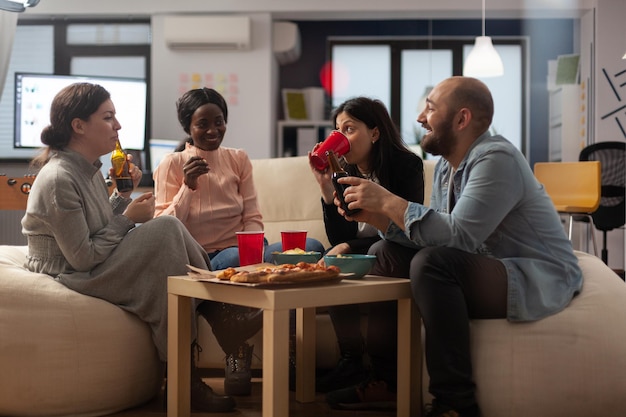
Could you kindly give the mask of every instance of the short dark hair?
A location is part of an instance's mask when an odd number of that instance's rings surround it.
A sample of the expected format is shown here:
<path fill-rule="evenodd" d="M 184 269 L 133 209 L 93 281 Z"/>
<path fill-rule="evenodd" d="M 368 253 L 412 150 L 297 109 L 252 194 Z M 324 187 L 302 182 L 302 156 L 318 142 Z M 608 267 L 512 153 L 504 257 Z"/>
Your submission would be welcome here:
<path fill-rule="evenodd" d="M 190 135 L 191 120 L 194 113 L 199 107 L 209 103 L 217 105 L 221 110 L 223 114 L 225 123 L 228 123 L 228 110 L 226 102 L 223 96 L 218 92 L 211 88 L 204 87 L 202 88 L 189 90 L 185 93 L 177 100 L 176 104 L 178 119 L 184 131 Z"/>
<path fill-rule="evenodd" d="M 412 153 L 403 140 L 399 131 L 390 116 L 383 102 L 379 100 L 363 96 L 358 96 L 347 100 L 333 110 L 331 117 L 334 126 L 336 126 L 336 121 L 337 117 L 340 113 L 344 112 L 364 123 L 369 129 L 378 128 L 380 135 L 379 139 L 373 146 L 369 159 L 369 166 L 371 171 L 385 188 L 389 188 L 391 181 L 389 167 L 393 166 L 395 156 L 399 152 L 403 152 Z M 347 169 L 354 175 L 357 169 L 349 166 Z"/>

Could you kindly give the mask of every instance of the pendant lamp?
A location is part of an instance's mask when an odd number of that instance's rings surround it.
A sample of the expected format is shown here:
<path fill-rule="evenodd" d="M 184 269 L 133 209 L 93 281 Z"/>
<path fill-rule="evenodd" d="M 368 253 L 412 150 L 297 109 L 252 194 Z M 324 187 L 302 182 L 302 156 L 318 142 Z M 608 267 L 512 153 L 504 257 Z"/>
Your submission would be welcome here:
<path fill-rule="evenodd" d="M 27 7 L 33 7 L 37 5 L 40 0 L 0 0 L 0 10 L 3 10 L 13 12 L 24 12 Z"/>
<path fill-rule="evenodd" d="M 482 36 L 476 37 L 474 46 L 467 58 L 464 65 L 463 72 L 463 76 L 478 77 L 493 77 L 502 76 L 504 72 L 502 60 L 492 44 L 491 37 L 485 36 L 485 0 L 482 0 Z"/>
<path fill-rule="evenodd" d="M 429 20 L 428 33 L 428 38 L 429 62 L 428 66 L 429 70 L 429 77 L 428 75 L 429 84 L 427 84 L 418 102 L 417 110 L 417 114 L 419 114 L 425 109 L 426 105 L 426 100 L 428 96 L 433 89 L 434 88 L 432 80 L 432 59 L 432 20 Z"/>

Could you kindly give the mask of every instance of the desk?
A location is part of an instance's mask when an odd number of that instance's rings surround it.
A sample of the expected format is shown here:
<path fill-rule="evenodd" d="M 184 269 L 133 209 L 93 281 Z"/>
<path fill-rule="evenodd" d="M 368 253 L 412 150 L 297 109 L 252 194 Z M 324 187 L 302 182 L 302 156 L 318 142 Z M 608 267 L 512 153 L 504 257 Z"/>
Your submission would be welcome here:
<path fill-rule="evenodd" d="M 191 300 L 195 298 L 249 306 L 263 309 L 263 346 L 262 417 L 289 417 L 288 363 L 289 351 L 289 309 L 296 309 L 296 400 L 300 402 L 312 402 L 315 398 L 315 321 L 316 307 L 393 300 L 398 300 L 398 378 L 397 417 L 421 416 L 421 320 L 412 298 L 409 280 L 368 275 L 362 280 L 343 280 L 337 283 L 274 288 L 270 287 L 260 288 L 198 281 L 186 276 L 168 277 L 168 417 L 190 417 L 190 388 Z"/>

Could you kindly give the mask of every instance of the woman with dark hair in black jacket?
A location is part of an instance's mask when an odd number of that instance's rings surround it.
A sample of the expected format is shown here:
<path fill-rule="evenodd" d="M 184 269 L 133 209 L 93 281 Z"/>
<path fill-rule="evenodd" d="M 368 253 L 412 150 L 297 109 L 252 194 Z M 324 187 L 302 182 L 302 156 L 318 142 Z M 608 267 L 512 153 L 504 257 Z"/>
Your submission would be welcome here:
<path fill-rule="evenodd" d="M 420 157 L 408 149 L 382 101 L 357 96 L 346 101 L 333 111 L 332 118 L 335 128 L 345 134 L 351 145 L 350 150 L 341 160 L 349 175 L 366 178 L 381 185 L 393 193 L 410 201 L 423 202 L 424 196 L 423 164 Z M 360 328 L 361 309 L 359 305 L 332 306 L 329 310 L 340 348 L 341 358 L 335 369 L 317 380 L 316 387 L 319 392 L 328 392 L 356 384 L 367 378 L 369 373 L 366 369 L 363 358 L 367 349 Z M 355 253 L 366 254 L 371 245 L 380 239 L 377 229 L 365 223 L 348 221 L 338 213 L 337 208 L 333 203 L 334 191 L 329 170 L 322 172 L 310 166 L 320 186 L 326 233 L 332 246 L 326 253 L 332 255 Z M 374 372 L 395 373 L 395 369 L 386 370 L 387 364 L 376 364 L 376 358 L 369 352 Z M 376 327 L 370 323 L 367 336 L 368 344 L 379 337 L 384 337 Z M 388 309 L 389 314 L 395 314 L 395 303 L 373 303 L 367 307 Z M 373 374 L 373 379 L 382 379 L 383 375 Z M 395 391 L 395 383 L 391 390 Z"/>

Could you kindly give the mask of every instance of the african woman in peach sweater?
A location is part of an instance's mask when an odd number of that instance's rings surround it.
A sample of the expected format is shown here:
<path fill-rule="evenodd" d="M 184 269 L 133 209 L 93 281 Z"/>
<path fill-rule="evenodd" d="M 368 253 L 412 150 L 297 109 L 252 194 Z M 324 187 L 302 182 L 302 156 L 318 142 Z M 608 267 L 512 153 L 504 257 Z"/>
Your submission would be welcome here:
<path fill-rule="evenodd" d="M 180 219 L 187 227 L 193 236 L 209 254 L 213 269 L 222 269 L 229 266 L 238 266 L 238 256 L 236 231 L 263 231 L 263 225 L 252 177 L 252 165 L 244 150 L 220 146 L 224 138 L 228 114 L 226 103 L 221 95 L 213 89 L 204 88 L 186 92 L 177 103 L 179 121 L 190 137 L 182 151 L 166 155 L 159 164 L 154 174 L 156 198 L 155 215 L 172 215 Z"/>
<path fill-rule="evenodd" d="M 221 146 L 226 130 L 228 111 L 225 100 L 217 91 L 207 88 L 189 90 L 176 102 L 179 122 L 189 137 L 177 152 L 164 156 L 154 173 L 156 206 L 155 216 L 169 215 L 177 217 L 207 252 L 214 270 L 239 265 L 236 231 L 263 231 L 263 225 L 253 181 L 251 163 L 245 151 Z M 226 368 L 225 391 L 233 395 L 248 395 L 250 391 L 250 363 L 253 347 L 245 342 L 262 327 L 262 315 L 261 310 L 213 302 L 206 308 L 197 310 L 210 323 L 217 340 L 226 354 Z"/>
<path fill-rule="evenodd" d="M 239 266 L 236 231 L 263 231 L 263 225 L 253 181 L 252 166 L 248 156 L 244 150 L 221 146 L 227 129 L 228 108 L 224 99 L 215 89 L 205 88 L 191 90 L 182 95 L 177 103 L 178 120 L 189 137 L 177 152 L 164 156 L 154 173 L 156 206 L 154 216 L 169 215 L 177 217 L 208 253 L 212 269 L 216 270 Z M 250 363 L 253 347 L 244 342 L 256 333 L 262 326 L 261 310 L 216 303 L 205 303 L 207 308 L 197 309 L 210 324 L 221 347 L 227 355 L 226 368 L 225 391 L 231 395 L 245 395 L 250 393 Z M 306 250 L 324 251 L 322 244 L 314 239 L 307 239 Z M 265 261 L 271 261 L 271 249 L 266 251 Z M 279 251 L 279 243 L 270 246 Z"/>

